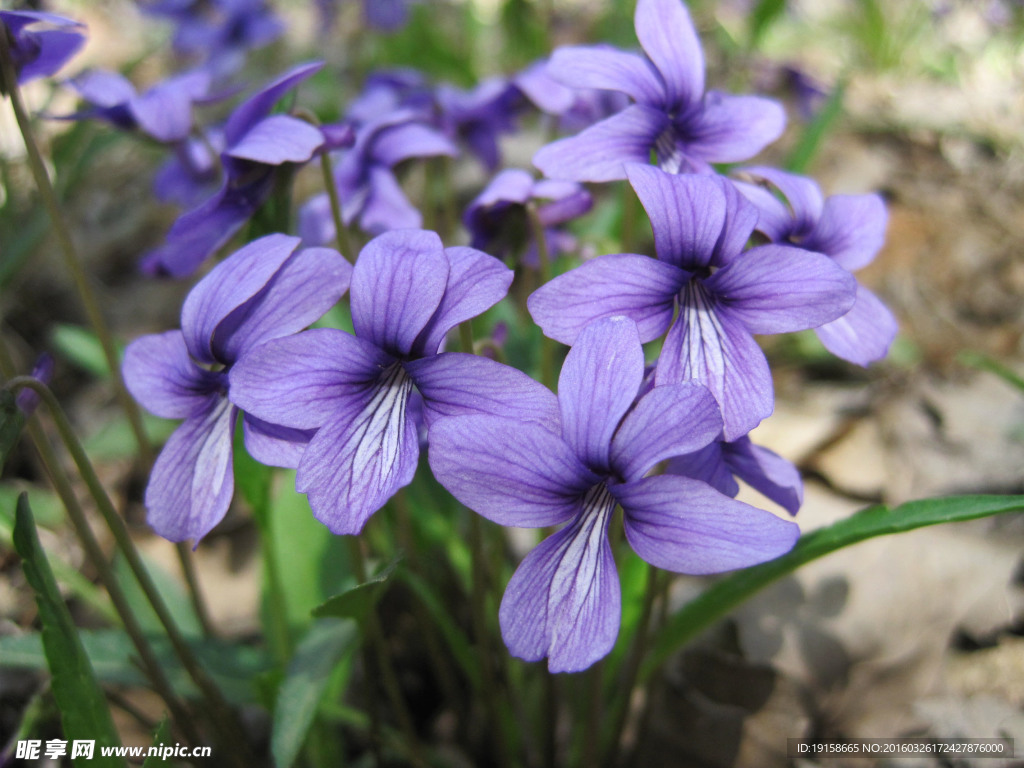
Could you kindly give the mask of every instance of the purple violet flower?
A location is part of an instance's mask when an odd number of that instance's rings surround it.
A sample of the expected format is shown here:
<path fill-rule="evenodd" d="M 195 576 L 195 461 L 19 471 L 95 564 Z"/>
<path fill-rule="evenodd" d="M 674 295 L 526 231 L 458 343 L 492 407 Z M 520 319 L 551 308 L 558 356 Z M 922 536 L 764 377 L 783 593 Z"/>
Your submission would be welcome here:
<path fill-rule="evenodd" d="M 548 390 L 519 371 L 476 355 L 441 351 L 448 330 L 488 309 L 506 295 L 513 273 L 490 255 L 465 247 L 444 248 L 436 233 L 419 230 L 386 232 L 368 243 L 362 251 L 353 270 L 350 298 L 354 335 L 333 329 L 316 329 L 263 344 L 241 359 L 230 371 L 231 397 L 236 406 L 266 421 L 301 430 L 318 430 L 301 457 L 296 480 L 297 490 L 307 494 L 315 517 L 336 534 L 357 534 L 369 517 L 414 476 L 419 454 L 418 428 L 424 423 L 428 429 L 440 416 L 487 412 L 517 419 L 553 418 L 555 400 Z M 411 408 L 414 391 L 422 398 L 422 412 Z"/>
<path fill-rule="evenodd" d="M 442 84 L 437 87 L 435 95 L 442 125 L 448 135 L 457 139 L 468 147 L 471 153 L 477 157 L 489 172 L 494 172 L 501 162 L 499 135 L 515 130 L 515 119 L 518 106 L 522 103 L 521 92 L 506 79 L 497 77 L 486 80 L 470 90 L 462 90 L 448 84 Z"/>
<path fill-rule="evenodd" d="M 629 315 L 637 324 L 644 343 L 667 333 L 657 367 L 656 382 L 660 385 L 695 379 L 709 388 L 722 407 L 725 440 L 737 440 L 773 411 L 773 388 L 768 364 L 753 335 L 790 332 L 819 326 L 845 314 L 854 303 L 856 284 L 851 275 L 826 256 L 790 246 L 766 245 L 743 251 L 757 221 L 757 211 L 727 180 L 711 175 L 671 175 L 651 166 L 631 164 L 627 174 L 651 220 L 658 259 L 632 254 L 600 256 L 542 286 L 528 299 L 528 309 L 546 335 L 569 345 L 592 320 L 613 315 Z"/>
<path fill-rule="evenodd" d="M 796 514 L 803 502 L 803 483 L 798 470 L 793 464 L 769 449 L 754 444 L 747 435 L 731 442 L 720 440 L 713 442 L 696 452 L 670 459 L 664 472 L 702 480 L 717 490 L 733 498 L 740 491 L 737 479 L 742 480 L 769 499 L 782 507 L 792 515 Z"/>
<path fill-rule="evenodd" d="M 54 373 L 55 361 L 51 354 L 45 352 L 37 358 L 30 374 L 31 377 L 46 385 L 50 384 Z M 15 397 L 16 406 L 26 416 L 31 415 L 41 402 L 39 394 L 34 390 L 26 387 L 20 390 Z"/>
<path fill-rule="evenodd" d="M 298 249 L 300 239 L 275 233 L 254 241 L 220 263 L 193 288 L 182 307 L 181 330 L 141 337 L 127 347 L 123 368 L 125 381 L 132 394 L 145 408 L 160 417 L 186 420 L 171 436 L 154 465 L 145 497 L 149 523 L 157 533 L 172 541 L 200 540 L 225 516 L 233 494 L 232 445 L 238 408 L 229 401 L 229 370 L 242 355 L 260 345 L 303 329 L 334 305 L 348 287 L 352 268 L 337 252 L 322 248 Z M 242 416 L 246 446 L 252 456 L 265 464 L 294 467 L 309 434 L 263 422 L 247 413 Z"/>
<path fill-rule="evenodd" d="M 528 204 L 536 205 L 537 215 L 543 228 L 548 251 L 553 256 L 573 249 L 576 240 L 570 234 L 559 230 L 559 226 L 588 212 L 594 204 L 591 195 L 579 183 L 553 180 L 535 180 L 532 175 L 522 169 L 507 169 L 498 173 L 466 210 L 462 221 L 472 237 L 470 245 L 503 259 L 507 254 L 519 252 L 525 242 L 530 242 L 530 248 L 523 258 L 524 263 L 536 267 L 539 262 L 536 243 L 526 234 L 531 232 L 525 209 Z"/>
<path fill-rule="evenodd" d="M 738 162 L 752 157 L 781 135 L 785 125 L 785 113 L 778 103 L 761 97 L 728 95 L 715 91 L 705 92 L 704 58 L 694 26 L 681 0 L 638 0 L 635 16 L 635 31 L 647 58 L 605 47 L 567 47 L 556 50 L 549 64 L 550 74 L 568 85 L 581 88 L 608 89 L 623 92 L 636 101 L 633 105 L 574 136 L 556 141 L 538 151 L 533 162 L 547 177 L 599 182 L 625 178 L 625 163 L 648 163 L 653 151 L 661 168 L 672 173 L 711 172 L 710 163 Z"/>
<path fill-rule="evenodd" d="M 81 48 L 85 40 L 83 24 L 64 17 L 44 12 L 0 10 L 0 34 L 6 35 L 19 85 L 37 78 L 53 75 Z M 0 95 L 6 93 L 7 86 L 0 76 Z"/>
<path fill-rule="evenodd" d="M 460 502 L 500 525 L 527 527 L 565 525 L 526 556 L 507 585 L 499 616 L 503 636 L 512 655 L 531 661 L 547 657 L 550 672 L 582 671 L 612 650 L 620 626 L 620 588 L 607 532 L 616 504 L 622 507 L 627 540 L 639 556 L 652 565 L 681 573 L 707 574 L 748 566 L 780 556 L 794 545 L 799 532 L 795 524 L 727 497 L 700 481 L 673 475 L 644 477 L 653 466 L 664 459 L 703 448 L 720 434 L 722 423 L 714 398 L 700 384 L 686 383 L 655 387 L 633 404 L 644 377 L 643 351 L 636 325 L 624 316 L 598 320 L 580 333 L 563 366 L 558 387 L 559 424 L 517 421 L 496 414 L 439 419 L 431 428 L 429 460 L 436 477 Z"/>
<path fill-rule="evenodd" d="M 341 154 L 336 166 L 334 176 L 341 204 L 343 223 L 348 226 L 357 221 L 363 231 L 375 235 L 390 230 L 419 228 L 422 224 L 422 216 L 404 194 L 392 169 L 400 162 L 413 158 L 456 155 L 458 151 L 452 142 L 436 129 L 422 122 L 416 112 L 403 109 L 363 125 L 357 130 L 354 146 Z M 323 193 L 308 200 L 299 211 L 299 232 L 305 241 L 313 243 L 327 243 L 335 237 L 335 227 L 327 194 Z"/>
<path fill-rule="evenodd" d="M 265 46 L 281 36 L 285 26 L 264 0 L 157 0 L 141 3 L 142 9 L 149 14 L 166 17 L 177 25 L 173 39 L 173 47 L 180 54 L 202 58 L 204 67 L 220 77 L 237 71 L 243 66 L 246 54 L 249 50 Z"/>
<path fill-rule="evenodd" d="M 629 106 L 629 97 L 621 92 L 609 90 L 572 88 L 557 81 L 548 72 L 548 60 L 540 60 L 532 64 L 513 78 L 513 85 L 541 112 L 559 117 L 559 129 L 566 133 L 578 132 L 623 110 Z"/>
<path fill-rule="evenodd" d="M 192 129 L 192 107 L 194 103 L 209 101 L 212 78 L 207 71 L 197 70 L 173 77 L 155 85 L 142 94 L 138 94 L 131 82 L 117 72 L 91 70 L 72 78 L 68 83 L 81 97 L 91 104 L 92 108 L 68 116 L 64 119 L 99 118 L 125 130 L 138 129 L 161 143 L 174 143 L 184 141 Z"/>
<path fill-rule="evenodd" d="M 159 168 L 154 179 L 154 192 L 160 201 L 176 204 L 184 208 L 194 208 L 216 193 L 220 185 L 220 172 L 219 155 L 224 149 L 224 132 L 216 127 L 205 129 L 201 136 L 191 136 L 172 145 L 173 153 Z"/>
<path fill-rule="evenodd" d="M 278 169 L 309 161 L 324 143 L 324 136 L 319 129 L 300 119 L 284 114 L 269 114 L 274 105 L 283 95 L 322 67 L 322 62 L 298 66 L 263 88 L 235 109 L 224 127 L 225 148 L 220 157 L 225 176 L 220 190 L 202 204 L 178 218 L 169 231 L 164 245 L 146 255 L 142 266 L 146 271 L 163 272 L 179 277 L 193 273 L 205 259 L 229 240 L 269 197 Z"/>
<path fill-rule="evenodd" d="M 853 272 L 866 266 L 873 260 L 884 243 L 887 215 L 884 200 L 875 194 L 823 196 L 819 186 L 811 179 L 771 168 L 757 167 L 742 171 L 768 182 L 785 197 L 788 206 L 764 188 L 741 183 L 736 186 L 759 210 L 757 229 L 776 244 L 789 244 L 824 254 L 845 270 Z M 845 360 L 863 366 L 884 358 L 898 330 L 898 324 L 894 316 L 875 294 L 858 283 L 856 289 L 856 304 L 838 319 L 815 328 L 816 333 L 827 350 Z"/>

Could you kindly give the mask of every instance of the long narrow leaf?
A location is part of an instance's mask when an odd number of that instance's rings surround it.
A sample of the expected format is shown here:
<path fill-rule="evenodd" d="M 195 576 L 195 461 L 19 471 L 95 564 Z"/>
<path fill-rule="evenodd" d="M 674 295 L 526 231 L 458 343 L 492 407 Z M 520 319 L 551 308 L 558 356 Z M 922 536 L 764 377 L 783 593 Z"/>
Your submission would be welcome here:
<path fill-rule="evenodd" d="M 289 768 L 298 756 L 331 677 L 331 672 L 344 656 L 354 648 L 358 640 L 358 632 L 354 621 L 331 618 L 316 621 L 299 645 L 289 665 L 285 679 L 280 688 L 275 707 L 271 738 L 271 750 L 276 768 Z"/>
<path fill-rule="evenodd" d="M 74 766 L 125 766 L 123 759 L 100 755 L 100 747 L 121 745 L 106 701 L 69 612 L 62 599 L 52 572 L 40 543 L 26 495 L 22 494 L 18 501 L 13 539 L 16 550 L 21 557 L 26 579 L 35 593 L 42 630 L 42 642 L 52 679 L 53 695 L 60 710 L 65 738 L 69 741 L 87 740 L 96 742 L 95 756 L 90 760 L 75 758 Z"/>
<path fill-rule="evenodd" d="M 942 523 L 962 521 L 1024 509 L 1024 495 L 972 495 L 912 501 L 892 509 L 881 505 L 870 507 L 832 525 L 804 535 L 790 552 L 775 560 L 737 572 L 720 580 L 674 615 L 658 634 L 641 671 L 640 680 L 646 680 L 673 653 L 706 628 L 760 589 L 808 562 L 837 550 L 877 536 L 905 532 L 918 528 Z"/>

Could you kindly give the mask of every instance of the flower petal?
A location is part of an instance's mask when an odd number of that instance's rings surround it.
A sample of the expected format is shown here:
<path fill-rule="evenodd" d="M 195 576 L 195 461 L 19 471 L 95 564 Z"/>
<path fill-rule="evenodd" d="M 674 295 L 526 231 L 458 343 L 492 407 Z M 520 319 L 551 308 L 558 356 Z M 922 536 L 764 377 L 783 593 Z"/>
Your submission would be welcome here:
<path fill-rule="evenodd" d="M 636 397 L 644 376 L 644 355 L 635 323 L 625 317 L 617 316 L 593 322 L 582 331 L 565 359 L 558 382 L 558 398 L 562 420 L 562 436 L 585 464 L 598 471 L 609 470 L 611 441 L 616 429 Z"/>
<path fill-rule="evenodd" d="M 565 46 L 555 50 L 548 65 L 548 74 L 560 82 L 578 89 L 586 88 L 617 91 L 626 94 L 639 103 L 655 107 L 663 107 L 666 102 L 665 87 L 649 63 L 640 56 L 605 46 Z"/>
<path fill-rule="evenodd" d="M 268 423 L 248 414 L 243 415 L 243 431 L 246 450 L 257 461 L 268 466 L 294 469 L 298 467 L 303 452 L 315 433 L 315 430 L 299 430 Z"/>
<path fill-rule="evenodd" d="M 771 374 L 763 353 L 747 329 L 718 305 L 695 280 L 685 288 L 678 318 L 666 338 L 658 364 L 656 378 L 658 385 L 694 380 L 710 389 L 721 407 L 726 439 L 735 439 L 747 433 L 773 410 L 773 394 Z"/>
<path fill-rule="evenodd" d="M 227 242 L 246 222 L 263 202 L 270 191 L 273 178 L 272 169 L 267 168 L 265 173 L 252 180 L 249 184 L 241 188 L 229 187 L 226 182 L 216 194 L 198 207 L 180 216 L 171 227 L 164 245 L 147 255 L 144 262 L 156 271 L 163 271 L 175 277 L 183 277 L 194 273 L 202 262 Z"/>
<path fill-rule="evenodd" d="M 762 178 L 779 190 L 785 198 L 791 208 L 791 232 L 798 235 L 806 234 L 814 228 L 822 214 L 825 199 L 818 184 L 810 178 L 768 167 L 758 166 L 741 169 L 746 173 Z M 821 250 L 814 247 L 809 250 Z"/>
<path fill-rule="evenodd" d="M 503 637 L 512 655 L 532 662 L 547 655 L 549 672 L 575 672 L 585 669 L 609 653 L 615 643 L 621 618 L 621 590 L 607 534 L 607 526 L 615 505 L 601 485 L 588 499 L 574 521 L 538 545 L 520 564 L 507 586 L 499 611 L 499 618 Z"/>
<path fill-rule="evenodd" d="M 182 306 L 181 325 L 190 354 L 197 360 L 207 363 L 226 363 L 234 361 L 219 358 L 214 347 L 214 336 L 218 327 L 228 315 L 263 289 L 299 245 L 299 238 L 280 234 L 272 234 L 259 239 L 243 247 L 212 269 L 191 291 Z"/>
<path fill-rule="evenodd" d="M 220 360 L 235 361 L 247 350 L 269 340 L 298 332 L 317 320 L 338 301 L 348 288 L 353 267 L 335 250 L 327 248 L 307 248 L 292 254 L 257 294 L 230 313 L 215 329 L 213 343 L 214 354 Z"/>
<path fill-rule="evenodd" d="M 317 429 L 332 420 L 336 411 L 345 410 L 349 402 L 363 396 L 383 370 L 396 361 L 371 343 L 336 329 L 313 329 L 294 335 L 270 341 L 251 350 L 232 366 L 229 375 L 231 400 L 244 411 L 270 423 L 298 429 Z"/>
<path fill-rule="evenodd" d="M 567 521 L 577 511 L 580 497 L 599 480 L 580 461 L 560 436 L 537 423 L 483 415 L 468 415 L 439 419 L 431 425 L 429 459 L 431 468 L 438 481 L 461 502 L 477 513 L 499 524 L 523 527 L 542 527 Z"/>
<path fill-rule="evenodd" d="M 788 246 L 766 245 L 749 250 L 708 278 L 704 283 L 729 309 L 730 314 L 745 325 L 751 333 L 764 334 L 791 332 L 819 326 L 845 314 L 854 304 L 857 283 L 852 276 L 824 255 Z"/>
<path fill-rule="evenodd" d="M 68 80 L 67 84 L 73 88 L 81 98 L 98 107 L 109 108 L 124 104 L 136 96 L 135 88 L 127 78 L 117 72 L 101 70 L 88 70 Z"/>
<path fill-rule="evenodd" d="M 635 15 L 635 29 L 641 45 L 654 64 L 664 81 L 668 97 L 668 104 L 677 109 L 683 109 L 699 101 L 704 91 L 704 59 L 700 42 L 693 24 L 685 5 L 678 0 L 638 0 Z"/>
<path fill-rule="evenodd" d="M 695 452 L 674 457 L 667 462 L 665 474 L 680 475 L 701 481 L 727 496 L 735 497 L 740 489 L 731 469 L 726 463 L 724 450 L 725 442 L 716 441 Z"/>
<path fill-rule="evenodd" d="M 558 431 L 558 407 L 556 397 L 544 386 L 517 369 L 477 355 L 453 352 L 446 352 L 437 355 L 405 363 L 406 370 L 413 379 L 424 400 L 424 414 L 429 427 L 437 419 L 447 416 L 478 414 L 541 422 Z"/>
<path fill-rule="evenodd" d="M 148 523 L 159 535 L 176 542 L 192 539 L 197 541 L 207 534 L 226 514 L 233 494 L 232 441 L 237 410 L 224 397 L 212 397 L 205 409 L 187 419 L 171 436 L 155 462 L 145 496 Z"/>
<path fill-rule="evenodd" d="M 767 448 L 755 445 L 747 436 L 731 443 L 723 444 L 725 461 L 733 473 L 756 490 L 784 508 L 792 515 L 796 514 L 803 502 L 803 484 L 798 470 L 793 464 Z"/>
<path fill-rule="evenodd" d="M 251 130 L 254 125 L 268 115 L 276 102 L 289 90 L 322 68 L 323 62 L 314 62 L 296 66 L 263 88 L 234 110 L 224 128 L 227 146 L 233 147 Z"/>
<path fill-rule="evenodd" d="M 628 414 L 615 434 L 611 446 L 611 463 L 618 475 L 628 481 L 640 478 L 657 463 L 665 459 L 694 451 L 715 440 L 721 433 L 723 425 L 720 409 L 713 396 L 707 388 L 699 384 L 688 382 L 655 387 L 647 393 Z"/>
<path fill-rule="evenodd" d="M 664 334 L 673 319 L 676 295 L 689 277 L 688 273 L 672 265 L 646 256 L 631 254 L 613 254 L 599 257 L 585 262 L 579 267 L 555 278 L 539 288 L 528 298 L 527 305 L 531 315 L 547 336 L 565 344 L 572 344 L 586 325 L 599 319 L 617 315 L 627 316 L 636 323 L 642 342 L 650 341 Z"/>
<path fill-rule="evenodd" d="M 393 172 L 385 166 L 375 166 L 370 167 L 368 185 L 365 192 L 366 195 L 358 215 L 360 227 L 369 234 L 378 234 L 395 229 L 418 229 L 422 224 L 422 216 L 419 211 L 409 200 L 401 188 Z M 343 211 L 346 215 L 346 223 L 351 220 L 343 204 Z"/>
<path fill-rule="evenodd" d="M 639 104 L 635 104 L 571 137 L 558 140 L 544 147 L 535 154 L 533 162 L 547 177 L 579 181 L 603 182 L 626 178 L 625 163 L 647 163 L 657 138 L 668 125 L 668 118 L 663 112 Z"/>
<path fill-rule="evenodd" d="M 373 162 L 383 165 L 389 168 L 407 159 L 440 156 L 458 156 L 458 148 L 441 132 L 423 123 L 417 122 L 408 122 L 382 129 L 376 136 L 372 149 Z"/>
<path fill-rule="evenodd" d="M 761 97 L 728 95 L 715 91 L 710 91 L 704 97 L 703 106 L 694 123 L 687 125 L 687 153 L 706 161 L 720 163 L 741 162 L 752 157 L 781 136 L 785 128 L 786 121 L 785 112 L 777 102 Z"/>
<path fill-rule="evenodd" d="M 794 223 L 791 211 L 783 202 L 765 187 L 733 180 L 733 184 L 748 201 L 757 209 L 758 217 L 756 227 L 757 231 L 763 233 L 770 241 L 778 243 L 787 239 L 793 231 Z"/>
<path fill-rule="evenodd" d="M 633 164 L 627 167 L 628 177 L 651 221 L 658 259 L 685 269 L 704 267 L 711 263 L 718 241 L 726 222 L 726 200 L 723 185 L 713 177 L 693 174 L 678 175 L 669 174 L 653 166 Z"/>
<path fill-rule="evenodd" d="M 773 559 L 791 550 L 799 535 L 799 527 L 768 512 L 729 498 L 700 481 L 673 475 L 662 475 L 615 487 L 615 496 L 622 505 L 627 539 L 639 556 L 652 565 L 676 572 L 698 575 L 708 574 L 746 567 Z"/>
<path fill-rule="evenodd" d="M 868 289 L 858 284 L 856 303 L 845 315 L 814 330 L 827 349 L 838 357 L 861 366 L 866 366 L 885 357 L 898 330 L 897 320 L 886 306 Z"/>
<path fill-rule="evenodd" d="M 270 116 L 256 123 L 235 143 L 228 148 L 226 154 L 236 158 L 269 165 L 280 165 L 287 162 L 301 163 L 308 161 L 323 144 L 324 140 L 323 134 L 314 126 L 303 120 L 282 114 Z"/>
<path fill-rule="evenodd" d="M 419 354 L 431 355 L 439 349 L 448 332 L 461 323 L 479 315 L 492 307 L 505 297 L 513 278 L 513 271 L 489 254 L 469 247 L 449 247 L 444 252 L 449 262 L 448 281 L 442 301 L 415 343 L 415 351 Z"/>
<path fill-rule="evenodd" d="M 384 505 L 397 490 L 411 482 L 417 466 L 419 446 L 417 425 L 406 411 L 413 384 L 399 364 L 395 363 L 383 372 L 372 388 L 346 402 L 346 408 L 335 413 L 332 421 L 317 431 L 303 454 L 296 477 L 296 490 L 307 494 L 315 517 L 336 534 L 358 534 L 370 516 Z"/>
<path fill-rule="evenodd" d="M 865 266 L 872 261 L 884 243 L 887 220 L 887 213 L 884 202 L 879 195 L 869 194 L 865 195 L 833 195 L 826 200 L 815 230 L 802 244 L 806 248 L 824 253 L 845 269 L 855 271 Z"/>
<path fill-rule="evenodd" d="M 354 268 L 351 287 L 351 305 L 353 324 L 357 336 L 371 341 L 379 347 L 395 355 L 405 355 L 410 352 L 416 339 L 441 304 L 448 280 L 449 264 L 439 237 L 433 231 L 403 230 L 383 234 L 370 241 L 363 249 Z"/>
<path fill-rule="evenodd" d="M 156 85 L 141 95 L 130 100 L 130 109 L 140 127 L 149 135 L 160 141 L 168 143 L 186 140 L 192 128 L 192 103 L 206 94 L 210 85 L 211 77 L 209 73 L 200 70 L 174 77 Z"/>
<path fill-rule="evenodd" d="M 143 336 L 129 344 L 125 351 L 122 371 L 126 385 L 134 398 L 147 410 L 159 417 L 171 419 L 187 418 L 203 407 L 211 395 L 220 386 L 217 375 L 195 365 L 189 355 L 181 332 L 176 330 L 158 334 Z"/>

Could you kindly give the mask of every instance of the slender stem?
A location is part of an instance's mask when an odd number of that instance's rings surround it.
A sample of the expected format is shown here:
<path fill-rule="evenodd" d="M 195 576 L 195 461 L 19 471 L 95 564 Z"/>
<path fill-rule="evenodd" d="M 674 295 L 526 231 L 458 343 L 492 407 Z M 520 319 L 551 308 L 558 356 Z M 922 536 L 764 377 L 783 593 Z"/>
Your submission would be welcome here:
<path fill-rule="evenodd" d="M 195 612 L 204 636 L 209 638 L 215 635 L 212 622 L 206 602 L 201 592 L 196 572 L 193 554 L 190 548 L 183 541 L 175 544 L 176 551 L 192 606 Z"/>
<path fill-rule="evenodd" d="M 601 738 L 600 728 L 602 719 L 604 698 L 602 690 L 606 664 L 604 658 L 587 671 L 587 690 L 586 725 L 584 739 L 582 765 L 593 766 L 598 764 L 598 749 Z"/>
<path fill-rule="evenodd" d="M 608 768 L 612 768 L 617 764 L 623 731 L 627 720 L 634 689 L 650 635 L 650 624 L 654 602 L 660 590 L 658 573 L 649 565 L 647 569 L 648 576 L 642 609 L 631 651 L 624 670 L 623 679 L 619 687 L 620 695 L 613 708 L 610 728 L 606 733 L 604 748 L 605 757 L 601 764 Z"/>
<path fill-rule="evenodd" d="M 544 704 L 543 708 L 544 720 L 542 727 L 543 738 L 542 749 L 542 765 L 546 768 L 557 768 L 557 726 L 559 707 L 559 693 L 558 678 L 553 674 L 545 670 L 541 673 L 544 674 Z"/>
<path fill-rule="evenodd" d="M 547 284 L 552 276 L 551 261 L 543 224 L 534 205 L 530 203 L 526 207 L 532 235 L 537 247 L 541 285 Z M 550 388 L 555 388 L 554 367 L 554 341 L 542 334 L 540 376 L 541 382 Z"/>
<path fill-rule="evenodd" d="M 320 155 L 320 162 L 323 178 L 324 186 L 327 193 L 336 230 L 336 239 L 339 251 L 354 261 L 357 255 L 349 232 L 344 223 L 341 204 L 333 174 L 333 165 L 329 153 L 325 151 Z"/>
<path fill-rule="evenodd" d="M 473 581 L 471 592 L 471 610 L 474 632 L 479 648 L 486 716 L 490 723 L 490 732 L 494 744 L 492 753 L 500 766 L 511 766 L 507 737 L 497 701 L 498 687 L 494 672 L 489 629 L 487 622 L 486 598 L 490 579 L 487 571 L 480 520 L 475 512 L 470 511 L 470 540 L 472 555 L 472 565 Z"/>
<path fill-rule="evenodd" d="M 443 155 L 432 159 L 428 164 L 435 172 L 429 174 L 428 182 L 432 181 L 432 188 L 434 203 L 437 208 L 436 227 L 442 241 L 447 243 L 454 233 L 456 227 L 455 196 L 451 181 L 452 171 L 452 159 Z"/>
<path fill-rule="evenodd" d="M 248 748 L 241 727 L 217 686 L 194 656 L 141 560 L 123 521 L 116 511 L 58 402 L 48 387 L 32 377 L 14 377 L 4 387 L 14 392 L 24 386 L 34 390 L 48 407 L 58 430 L 100 512 L 148 601 L 161 622 L 175 652 L 187 672 L 207 701 L 214 726 L 225 741 L 225 747 L 230 747 L 232 758 L 240 765 L 251 765 Z"/>
<path fill-rule="evenodd" d="M 6 34 L 0 34 L 0 77 L 8 86 L 8 92 L 13 110 L 26 147 L 28 163 L 44 205 L 50 218 L 64 262 L 82 301 L 90 324 L 99 339 L 114 383 L 116 396 L 128 419 L 139 448 L 139 459 L 141 464 L 148 467 L 152 462 L 152 450 L 144 430 L 140 411 L 125 385 L 112 335 L 100 309 L 100 305 L 78 257 L 70 231 L 61 211 L 57 196 L 49 177 L 34 137 L 29 119 L 22 102 L 8 40 Z"/>
<path fill-rule="evenodd" d="M 397 718 L 401 729 L 408 743 L 414 766 L 425 766 L 422 754 L 422 749 L 409 711 L 403 698 L 397 676 L 389 654 L 384 644 L 384 636 L 376 609 L 371 609 L 366 616 L 365 627 L 384 689 Z M 358 539 L 349 536 L 351 558 L 356 577 L 360 584 L 367 581 L 367 573 L 361 548 Z"/>
<path fill-rule="evenodd" d="M 630 185 L 622 183 L 622 218 L 620 243 L 624 253 L 636 253 L 636 248 L 637 198 Z"/>

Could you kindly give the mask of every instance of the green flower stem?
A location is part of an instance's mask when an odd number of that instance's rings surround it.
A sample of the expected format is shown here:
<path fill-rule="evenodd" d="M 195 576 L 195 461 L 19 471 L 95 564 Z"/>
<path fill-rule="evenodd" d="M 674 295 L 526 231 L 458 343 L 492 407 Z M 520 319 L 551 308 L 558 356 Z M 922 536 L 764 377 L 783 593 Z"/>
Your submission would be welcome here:
<path fill-rule="evenodd" d="M 422 768 L 426 765 L 422 755 L 422 747 L 417 736 L 411 715 L 402 696 L 397 676 L 389 654 L 385 646 L 383 632 L 376 609 L 372 608 L 367 613 L 365 621 L 366 638 L 370 647 L 387 696 L 409 747 L 413 765 Z M 361 584 L 367 582 L 367 573 L 364 558 L 359 540 L 353 536 L 348 536 L 351 560 L 357 581 Z M 372 688 L 372 682 L 368 681 L 367 689 Z"/>
<path fill-rule="evenodd" d="M 112 335 L 100 309 L 100 305 L 79 259 L 69 230 L 34 137 L 29 119 L 22 102 L 7 35 L 0 35 L 0 77 L 7 84 L 10 101 L 26 147 L 28 163 L 44 205 L 50 218 L 64 262 L 82 301 L 90 324 L 101 344 L 115 387 L 115 394 L 128 419 L 139 448 L 139 462 L 147 468 L 152 462 L 152 450 L 144 430 L 140 411 L 125 385 Z"/>
<path fill-rule="evenodd" d="M 62 440 L 65 444 L 108 527 L 147 599 L 153 608 L 183 666 L 206 700 L 214 727 L 239 766 L 252 765 L 247 744 L 241 727 L 216 684 L 197 660 L 186 642 L 153 582 L 130 538 L 127 528 L 115 509 L 57 400 L 47 386 L 32 377 L 14 377 L 4 387 L 13 392 L 26 387 L 36 392 L 49 409 Z"/>
<path fill-rule="evenodd" d="M 90 525 L 73 489 L 72 483 L 38 421 L 30 418 L 26 424 L 26 428 L 47 473 L 67 512 L 75 532 L 106 590 L 127 634 L 138 653 L 144 672 L 157 693 L 167 706 L 186 739 L 195 746 L 203 742 L 191 714 L 174 693 L 161 665 L 135 616 L 127 599 Z M 6 377 L 10 373 L 12 366 L 5 347 L 0 357 L 0 364 Z M 11 383 L 18 380 L 11 377 Z"/>
<path fill-rule="evenodd" d="M 526 208 L 531 230 L 531 234 L 537 246 L 541 286 L 546 284 L 552 279 L 552 269 L 550 256 L 545 235 L 544 228 L 535 205 L 528 203 Z M 556 379 L 554 372 L 554 341 L 542 334 L 540 375 L 542 383 L 552 389 L 555 389 Z"/>
<path fill-rule="evenodd" d="M 488 560 L 485 550 L 483 534 L 478 514 L 470 510 L 470 542 L 472 557 L 471 617 L 475 636 L 478 644 L 481 661 L 482 691 L 490 732 L 494 740 L 493 752 L 499 764 L 506 767 L 511 765 L 508 744 L 508 735 L 505 729 L 506 721 L 501 715 L 501 709 L 496 698 L 499 690 L 492 661 L 491 637 L 487 621 L 487 595 L 491 581 L 486 565 Z M 463 353 L 474 354 L 474 345 L 471 321 L 467 320 L 459 325 L 460 342 Z"/>
<path fill-rule="evenodd" d="M 612 707 L 610 718 L 611 726 L 606 732 L 601 751 L 605 756 L 601 763 L 608 768 L 613 768 L 617 763 L 621 740 L 628 716 L 630 702 L 638 679 L 640 668 L 646 652 L 650 633 L 650 624 L 655 599 L 660 591 L 658 573 L 652 566 L 647 566 L 647 582 L 644 595 L 644 601 L 634 637 L 632 647 L 623 672 L 623 678 L 619 686 L 619 694 Z"/>
<path fill-rule="evenodd" d="M 341 204 L 333 174 L 333 165 L 328 152 L 323 152 L 320 156 L 320 164 L 322 172 L 324 186 L 330 202 L 330 206 L 336 230 L 336 241 L 340 253 L 347 256 L 353 263 L 356 259 L 357 255 L 352 238 L 343 220 Z"/>
<path fill-rule="evenodd" d="M 637 253 L 636 232 L 638 199 L 629 183 L 622 182 L 622 217 L 620 242 L 623 253 Z"/>
<path fill-rule="evenodd" d="M 486 565 L 481 524 L 478 515 L 469 510 L 473 582 L 471 592 L 471 611 L 473 627 L 479 650 L 481 665 L 484 704 L 490 735 L 493 740 L 493 755 L 500 766 L 511 768 L 511 758 L 508 748 L 508 736 L 505 731 L 505 722 L 496 698 L 499 690 L 493 663 L 493 650 L 491 646 L 491 637 L 487 620 L 487 594 L 490 580 Z"/>
<path fill-rule="evenodd" d="M 452 183 L 452 158 L 443 155 L 431 159 L 428 163 L 428 182 L 431 186 L 436 218 L 435 223 L 436 229 L 443 242 L 447 243 L 454 236 L 457 223 L 457 216 L 454 205 L 456 198 Z"/>

